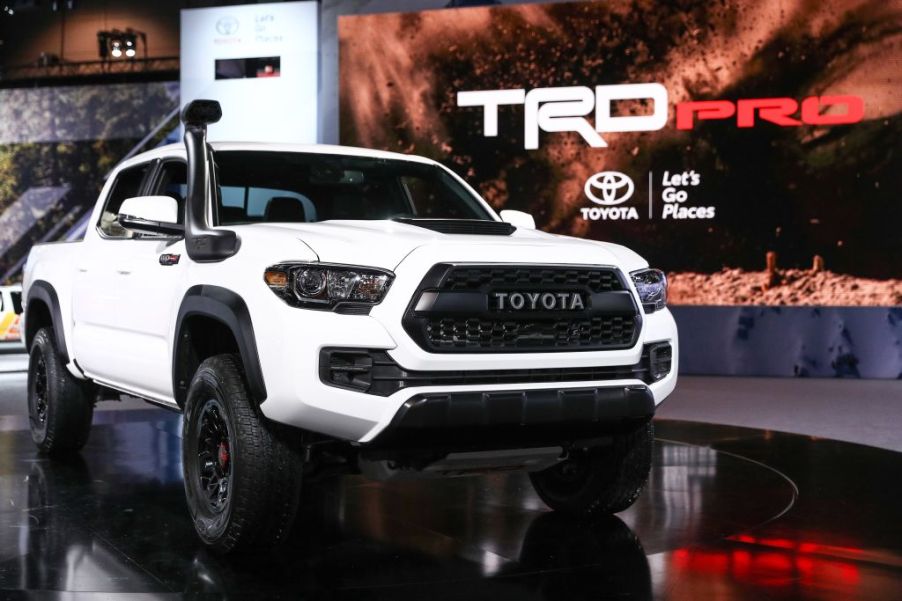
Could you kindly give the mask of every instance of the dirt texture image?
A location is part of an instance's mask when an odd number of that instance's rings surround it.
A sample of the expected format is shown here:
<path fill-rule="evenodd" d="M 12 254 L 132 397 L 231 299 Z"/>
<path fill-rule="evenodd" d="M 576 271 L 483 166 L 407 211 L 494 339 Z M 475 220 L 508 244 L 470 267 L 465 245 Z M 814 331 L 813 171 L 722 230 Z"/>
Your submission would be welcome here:
<path fill-rule="evenodd" d="M 737 269 L 726 269 L 712 274 L 690 273 L 675 273 L 669 275 L 669 301 L 674 304 L 741 305 L 749 304 L 780 305 L 891 306 L 902 305 L 902 280 L 878 280 L 848 276 L 827 271 L 821 272 L 794 269 L 777 271 L 775 280 L 768 272 L 747 272 Z"/>
<path fill-rule="evenodd" d="M 426 155 L 450 167 L 476 187 L 494 207 L 530 211 L 546 231 L 626 244 L 672 275 L 674 303 L 737 304 L 899 305 L 902 280 L 902 63 L 902 0 L 760 0 L 682 0 L 671 2 L 616 1 L 492 7 L 340 17 L 340 127 L 342 143 Z M 591 147 L 578 132 L 540 132 L 538 149 L 524 147 L 526 102 L 497 106 L 497 136 L 484 135 L 484 106 L 459 106 L 458 92 L 586 87 L 655 82 L 667 90 L 668 123 L 655 131 L 601 132 L 608 147 Z M 677 129 L 676 115 L 682 103 L 726 100 L 731 107 L 745 99 L 777 99 L 792 106 L 792 115 L 775 123 L 752 115 L 752 123 L 742 123 L 742 109 L 722 118 L 693 121 L 688 128 Z M 588 198 L 584 186 L 593 175 L 607 170 L 627 175 L 635 185 L 632 195 L 617 206 L 622 216 L 599 215 L 604 207 Z M 849 124 L 830 119 L 848 109 L 816 104 L 828 97 L 860 98 L 863 113 Z M 648 115 L 648 101 L 613 101 L 611 115 Z M 779 255 L 778 273 L 764 269 L 768 253 Z M 812 97 L 816 109 L 804 121 L 801 106 Z M 596 124 L 596 109 L 583 111 L 587 123 Z M 811 269 L 816 256 L 824 268 Z"/>

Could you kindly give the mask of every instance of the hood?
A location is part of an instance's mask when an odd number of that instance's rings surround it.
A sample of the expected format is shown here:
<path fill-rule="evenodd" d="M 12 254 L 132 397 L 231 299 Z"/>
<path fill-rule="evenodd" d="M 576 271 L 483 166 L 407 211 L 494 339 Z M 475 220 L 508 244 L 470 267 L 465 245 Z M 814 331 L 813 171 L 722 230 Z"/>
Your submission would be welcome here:
<path fill-rule="evenodd" d="M 551 251 L 560 258 L 562 252 L 573 259 L 567 263 L 616 264 L 627 270 L 643 268 L 646 264 L 636 253 L 618 245 L 545 233 L 540 231 L 519 228 L 511 235 L 444 234 L 414 225 L 385 220 L 350 220 L 309 223 L 255 224 L 233 227 L 240 233 L 251 229 L 265 237 L 284 235 L 295 237 L 315 253 L 320 262 L 369 266 L 393 270 L 415 249 L 432 246 L 446 248 L 456 246 L 465 246 L 470 253 L 483 246 L 486 259 L 491 261 L 494 251 L 503 251 L 505 255 L 527 248 L 540 251 Z"/>

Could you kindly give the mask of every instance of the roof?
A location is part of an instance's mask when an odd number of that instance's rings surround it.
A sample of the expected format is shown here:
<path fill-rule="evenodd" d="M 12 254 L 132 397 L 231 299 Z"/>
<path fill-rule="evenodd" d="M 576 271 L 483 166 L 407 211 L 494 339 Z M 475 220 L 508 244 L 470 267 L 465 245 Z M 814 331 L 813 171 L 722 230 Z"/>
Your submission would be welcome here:
<path fill-rule="evenodd" d="M 259 142 L 215 142 L 210 142 L 214 151 L 247 151 L 270 152 L 288 152 L 326 154 L 413 161 L 434 164 L 432 160 L 420 156 L 346 146 L 318 144 L 263 143 Z M 185 157 L 186 152 L 183 144 L 177 143 L 163 146 L 141 153 L 121 163 L 118 167 L 126 167 L 136 163 L 158 158 L 175 157 Z"/>

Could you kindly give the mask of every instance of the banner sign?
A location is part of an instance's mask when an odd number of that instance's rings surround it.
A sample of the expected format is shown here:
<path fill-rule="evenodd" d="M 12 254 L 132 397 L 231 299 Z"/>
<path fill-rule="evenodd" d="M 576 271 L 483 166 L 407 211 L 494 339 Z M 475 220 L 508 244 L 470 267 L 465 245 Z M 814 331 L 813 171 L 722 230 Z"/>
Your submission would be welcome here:
<path fill-rule="evenodd" d="M 676 4 L 623 1 L 504 6 L 339 17 L 341 143 L 426 155 L 446 164 L 470 181 L 495 208 L 529 210 L 545 231 L 623 243 L 668 272 L 674 304 L 902 306 L 902 154 L 900 14 L 891 7 L 858 0 L 807 2 L 727 0 Z"/>

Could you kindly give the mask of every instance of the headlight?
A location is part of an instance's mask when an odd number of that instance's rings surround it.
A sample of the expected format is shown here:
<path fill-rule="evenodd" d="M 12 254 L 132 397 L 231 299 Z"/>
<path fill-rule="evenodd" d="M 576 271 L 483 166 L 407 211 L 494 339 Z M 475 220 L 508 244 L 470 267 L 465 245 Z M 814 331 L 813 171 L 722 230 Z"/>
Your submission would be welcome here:
<path fill-rule="evenodd" d="M 666 276 L 663 271 L 656 269 L 644 269 L 630 273 L 636 287 L 640 300 L 646 313 L 650 313 L 665 308 L 667 297 L 667 281 Z"/>
<path fill-rule="evenodd" d="M 263 280 L 275 294 L 292 306 L 329 310 L 340 307 L 350 309 L 359 308 L 365 311 L 382 301 L 395 276 L 391 272 L 375 268 L 315 263 L 286 263 L 272 266 L 266 269 Z"/>

